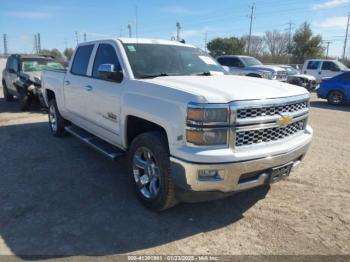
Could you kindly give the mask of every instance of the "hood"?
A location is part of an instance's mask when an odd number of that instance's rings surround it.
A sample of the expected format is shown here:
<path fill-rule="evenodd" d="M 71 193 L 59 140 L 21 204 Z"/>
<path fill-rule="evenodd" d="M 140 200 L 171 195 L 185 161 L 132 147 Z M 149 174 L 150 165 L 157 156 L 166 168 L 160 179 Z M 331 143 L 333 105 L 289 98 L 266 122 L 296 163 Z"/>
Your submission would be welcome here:
<path fill-rule="evenodd" d="M 258 78 L 241 76 L 227 75 L 219 75 L 215 76 L 171 76 L 159 77 L 151 79 L 146 79 L 138 80 L 148 83 L 160 85 L 164 86 L 195 95 L 199 97 L 199 101 L 192 101 L 195 102 L 220 103 L 227 103 L 232 101 L 264 99 L 285 97 L 301 95 L 308 93 L 305 88 L 280 82 Z"/>
<path fill-rule="evenodd" d="M 284 71 L 286 71 L 282 68 L 277 66 L 269 65 L 253 65 L 255 66 L 250 66 L 245 69 L 258 70 L 262 70 L 271 72 Z"/>
<path fill-rule="evenodd" d="M 20 75 L 26 79 L 29 79 L 31 82 L 39 84 L 41 83 L 41 73 L 43 72 L 39 71 L 33 71 L 31 72 L 21 72 Z"/>

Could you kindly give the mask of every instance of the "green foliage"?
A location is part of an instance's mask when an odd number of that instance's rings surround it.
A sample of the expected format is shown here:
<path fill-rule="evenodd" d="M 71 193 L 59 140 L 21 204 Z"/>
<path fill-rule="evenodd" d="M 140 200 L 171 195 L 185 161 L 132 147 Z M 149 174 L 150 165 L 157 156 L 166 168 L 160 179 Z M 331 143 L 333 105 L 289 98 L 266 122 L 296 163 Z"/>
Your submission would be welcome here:
<path fill-rule="evenodd" d="M 71 48 L 66 48 L 63 53 L 65 57 L 66 57 L 68 61 L 70 60 L 73 54 L 74 50 Z"/>
<path fill-rule="evenodd" d="M 227 55 L 242 54 L 244 51 L 244 43 L 239 39 L 235 37 L 231 37 L 229 38 L 216 38 L 210 41 L 207 45 L 208 50 L 209 50 L 211 55 L 215 57 L 221 55 Z"/>
<path fill-rule="evenodd" d="M 55 48 L 51 50 L 45 49 L 40 50 L 39 54 L 48 56 L 52 56 L 53 57 L 59 61 L 64 61 L 64 58 L 62 54 L 58 49 Z"/>
<path fill-rule="evenodd" d="M 296 31 L 293 37 L 293 41 L 292 52 L 295 63 L 303 63 L 306 59 L 318 58 L 323 56 L 324 49 L 322 46 L 322 37 L 319 35 L 315 35 L 314 36 L 309 23 L 305 22 Z"/>

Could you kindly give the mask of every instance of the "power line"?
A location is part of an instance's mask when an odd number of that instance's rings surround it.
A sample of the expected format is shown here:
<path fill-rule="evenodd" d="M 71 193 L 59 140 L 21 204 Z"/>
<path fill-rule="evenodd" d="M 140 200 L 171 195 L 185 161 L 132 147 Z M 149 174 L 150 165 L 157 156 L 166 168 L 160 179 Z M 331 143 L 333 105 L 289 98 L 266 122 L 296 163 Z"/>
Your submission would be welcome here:
<path fill-rule="evenodd" d="M 250 51 L 251 42 L 252 28 L 252 23 L 254 15 L 255 3 L 253 3 L 253 5 L 251 7 L 251 13 L 249 17 L 250 17 L 250 27 L 249 31 L 248 46 L 247 52 L 249 55 Z"/>

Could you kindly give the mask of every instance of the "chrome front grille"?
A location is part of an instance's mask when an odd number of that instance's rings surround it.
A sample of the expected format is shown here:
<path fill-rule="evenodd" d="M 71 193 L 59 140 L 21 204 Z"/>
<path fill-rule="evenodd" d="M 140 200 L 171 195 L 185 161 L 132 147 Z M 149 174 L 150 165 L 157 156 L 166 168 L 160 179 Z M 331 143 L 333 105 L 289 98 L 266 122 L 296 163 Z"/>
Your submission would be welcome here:
<path fill-rule="evenodd" d="M 285 127 L 276 127 L 261 129 L 242 131 L 236 133 L 236 140 L 235 145 L 236 147 L 249 145 L 258 144 L 266 142 L 276 141 L 290 136 L 295 134 L 303 130 L 305 125 L 305 120 L 300 120 Z"/>
<path fill-rule="evenodd" d="M 302 101 L 302 102 L 287 104 L 286 105 L 272 106 L 263 107 L 251 108 L 238 109 L 237 112 L 237 118 L 240 119 L 253 118 L 258 117 L 271 116 L 278 115 L 281 113 L 293 113 L 305 109 L 309 106 L 308 105 L 307 101 Z"/>
<path fill-rule="evenodd" d="M 232 123 L 230 143 L 231 147 L 238 149 L 247 146 L 256 146 L 267 143 L 274 142 L 302 133 L 306 127 L 309 109 L 309 94 L 304 95 L 284 98 L 233 102 L 230 106 Z"/>

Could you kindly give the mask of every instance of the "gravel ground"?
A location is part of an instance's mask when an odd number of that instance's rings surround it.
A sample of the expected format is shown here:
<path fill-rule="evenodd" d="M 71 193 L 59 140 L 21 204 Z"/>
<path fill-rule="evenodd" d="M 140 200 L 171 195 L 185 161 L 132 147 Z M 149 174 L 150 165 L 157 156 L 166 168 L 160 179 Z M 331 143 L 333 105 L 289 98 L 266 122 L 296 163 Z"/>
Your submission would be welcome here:
<path fill-rule="evenodd" d="M 265 254 L 321 254 L 350 254 L 350 107 L 333 107 L 313 96 L 310 123 L 314 129 L 314 139 L 308 154 L 298 169 L 286 180 L 273 185 L 270 189 L 262 188 L 244 192 L 222 200 L 212 202 L 180 205 L 163 213 L 154 213 L 144 208 L 135 198 L 126 175 L 125 158 L 114 163 L 69 135 L 62 139 L 52 137 L 49 132 L 46 115 L 37 108 L 30 112 L 19 112 L 17 102 L 7 103 L 0 99 L 0 255 L 13 254 L 20 258 L 26 255 L 43 255 L 49 257 L 66 257 L 84 255 L 149 254 Z"/>

